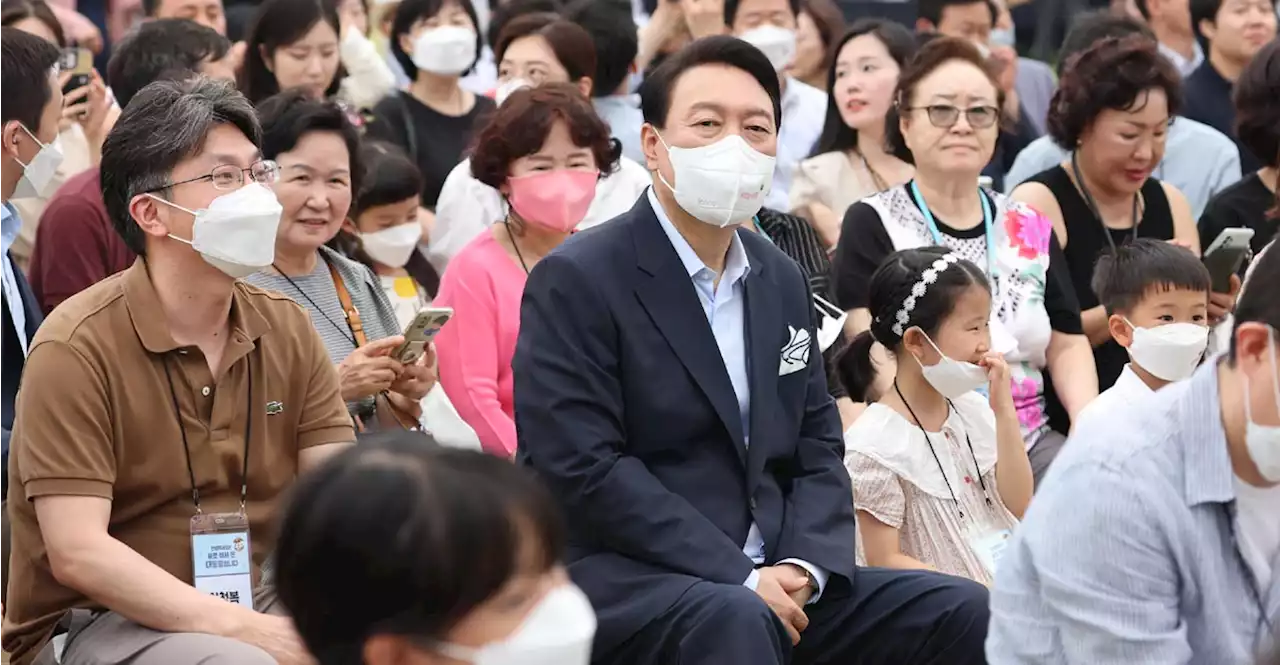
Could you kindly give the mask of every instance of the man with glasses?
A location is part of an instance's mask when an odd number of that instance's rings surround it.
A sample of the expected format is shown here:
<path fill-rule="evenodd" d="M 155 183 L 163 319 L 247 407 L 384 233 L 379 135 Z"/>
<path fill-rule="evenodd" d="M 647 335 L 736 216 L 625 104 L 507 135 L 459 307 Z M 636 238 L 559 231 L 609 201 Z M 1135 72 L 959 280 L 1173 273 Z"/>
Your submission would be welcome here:
<path fill-rule="evenodd" d="M 100 281 L 129 267 L 136 257 L 113 229 L 102 198 L 99 169 L 90 169 L 68 179 L 45 207 L 36 231 L 29 272 L 31 286 L 44 313 L 48 314 L 61 302 Z M 235 81 L 235 72 L 228 63 L 232 43 L 212 29 L 185 19 L 160 19 L 142 24 L 122 41 L 115 44 L 106 74 L 119 104 L 123 107 L 145 86 L 159 79 L 179 79 L 201 74 L 216 79 Z"/>
<path fill-rule="evenodd" d="M 280 498 L 297 477 L 355 438 L 326 349 L 305 312 L 284 296 L 255 288 L 237 279 L 272 263 L 281 207 L 269 187 L 278 173 L 274 163 L 260 159 L 261 131 L 251 104 L 228 83 L 201 78 L 153 83 L 136 94 L 103 146 L 101 187 L 107 213 L 126 246 L 140 257 L 133 266 L 67 299 L 32 340 L 12 443 L 13 566 L 2 640 L 15 665 L 128 663 L 142 665 L 307 663 L 309 657 L 263 581 L 264 562 L 275 546 L 271 523 Z"/>

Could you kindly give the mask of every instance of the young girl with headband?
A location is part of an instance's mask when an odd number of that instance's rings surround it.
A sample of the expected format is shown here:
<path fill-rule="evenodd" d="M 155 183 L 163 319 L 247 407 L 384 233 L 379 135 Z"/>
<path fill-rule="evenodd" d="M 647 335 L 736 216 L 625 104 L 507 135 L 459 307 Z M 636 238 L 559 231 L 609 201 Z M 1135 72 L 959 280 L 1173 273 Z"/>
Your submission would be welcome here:
<path fill-rule="evenodd" d="M 978 266 L 941 246 L 895 252 L 876 270 L 870 283 L 871 328 L 858 336 L 844 353 L 845 380 L 852 395 L 866 394 L 876 377 L 870 354 L 872 345 L 878 341 L 898 359 L 895 379 L 845 434 L 845 465 L 851 476 L 861 538 L 859 556 L 867 565 L 908 569 L 930 569 L 990 584 L 1005 544 L 1031 499 L 1033 488 L 1031 468 L 1019 429 L 1007 362 L 992 350 L 989 324 L 992 302 L 989 283 Z"/>

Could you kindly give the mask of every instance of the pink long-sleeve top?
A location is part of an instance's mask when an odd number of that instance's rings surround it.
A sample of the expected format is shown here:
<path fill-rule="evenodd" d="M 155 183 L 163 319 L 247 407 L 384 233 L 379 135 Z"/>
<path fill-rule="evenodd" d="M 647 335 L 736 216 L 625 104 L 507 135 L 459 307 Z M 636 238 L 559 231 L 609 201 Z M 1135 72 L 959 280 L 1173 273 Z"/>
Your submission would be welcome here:
<path fill-rule="evenodd" d="M 519 330 L 521 299 L 528 275 L 508 255 L 487 229 L 460 251 L 450 262 L 433 305 L 452 307 L 455 315 L 442 329 L 436 339 L 439 381 L 461 417 L 477 433 L 484 451 L 509 458 L 515 453 L 517 442 L 513 411 L 513 378 L 511 365 Z"/>

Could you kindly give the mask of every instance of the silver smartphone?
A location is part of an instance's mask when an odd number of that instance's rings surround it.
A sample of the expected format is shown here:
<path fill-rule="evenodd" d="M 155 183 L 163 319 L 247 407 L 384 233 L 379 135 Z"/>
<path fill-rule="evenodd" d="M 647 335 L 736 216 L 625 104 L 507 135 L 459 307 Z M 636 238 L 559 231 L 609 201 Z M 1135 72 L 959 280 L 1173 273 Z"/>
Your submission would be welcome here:
<path fill-rule="evenodd" d="M 454 314 L 454 309 L 447 307 L 433 307 L 424 309 L 416 314 L 403 333 L 405 340 L 395 351 L 393 355 L 398 361 L 404 364 L 412 364 L 422 357 L 427 346 Z"/>

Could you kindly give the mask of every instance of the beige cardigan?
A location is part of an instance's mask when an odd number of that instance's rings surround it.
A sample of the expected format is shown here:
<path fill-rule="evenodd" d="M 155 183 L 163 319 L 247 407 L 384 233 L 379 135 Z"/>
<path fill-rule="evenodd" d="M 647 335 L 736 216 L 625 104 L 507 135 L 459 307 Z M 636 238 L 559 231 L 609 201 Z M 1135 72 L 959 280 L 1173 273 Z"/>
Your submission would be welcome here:
<path fill-rule="evenodd" d="M 789 193 L 791 210 L 799 214 L 805 213 L 803 207 L 811 203 L 819 203 L 829 208 L 840 220 L 849 206 L 867 196 L 876 193 L 878 189 L 871 175 L 859 160 L 856 165 L 849 152 L 827 152 L 801 161 L 794 171 Z"/>

